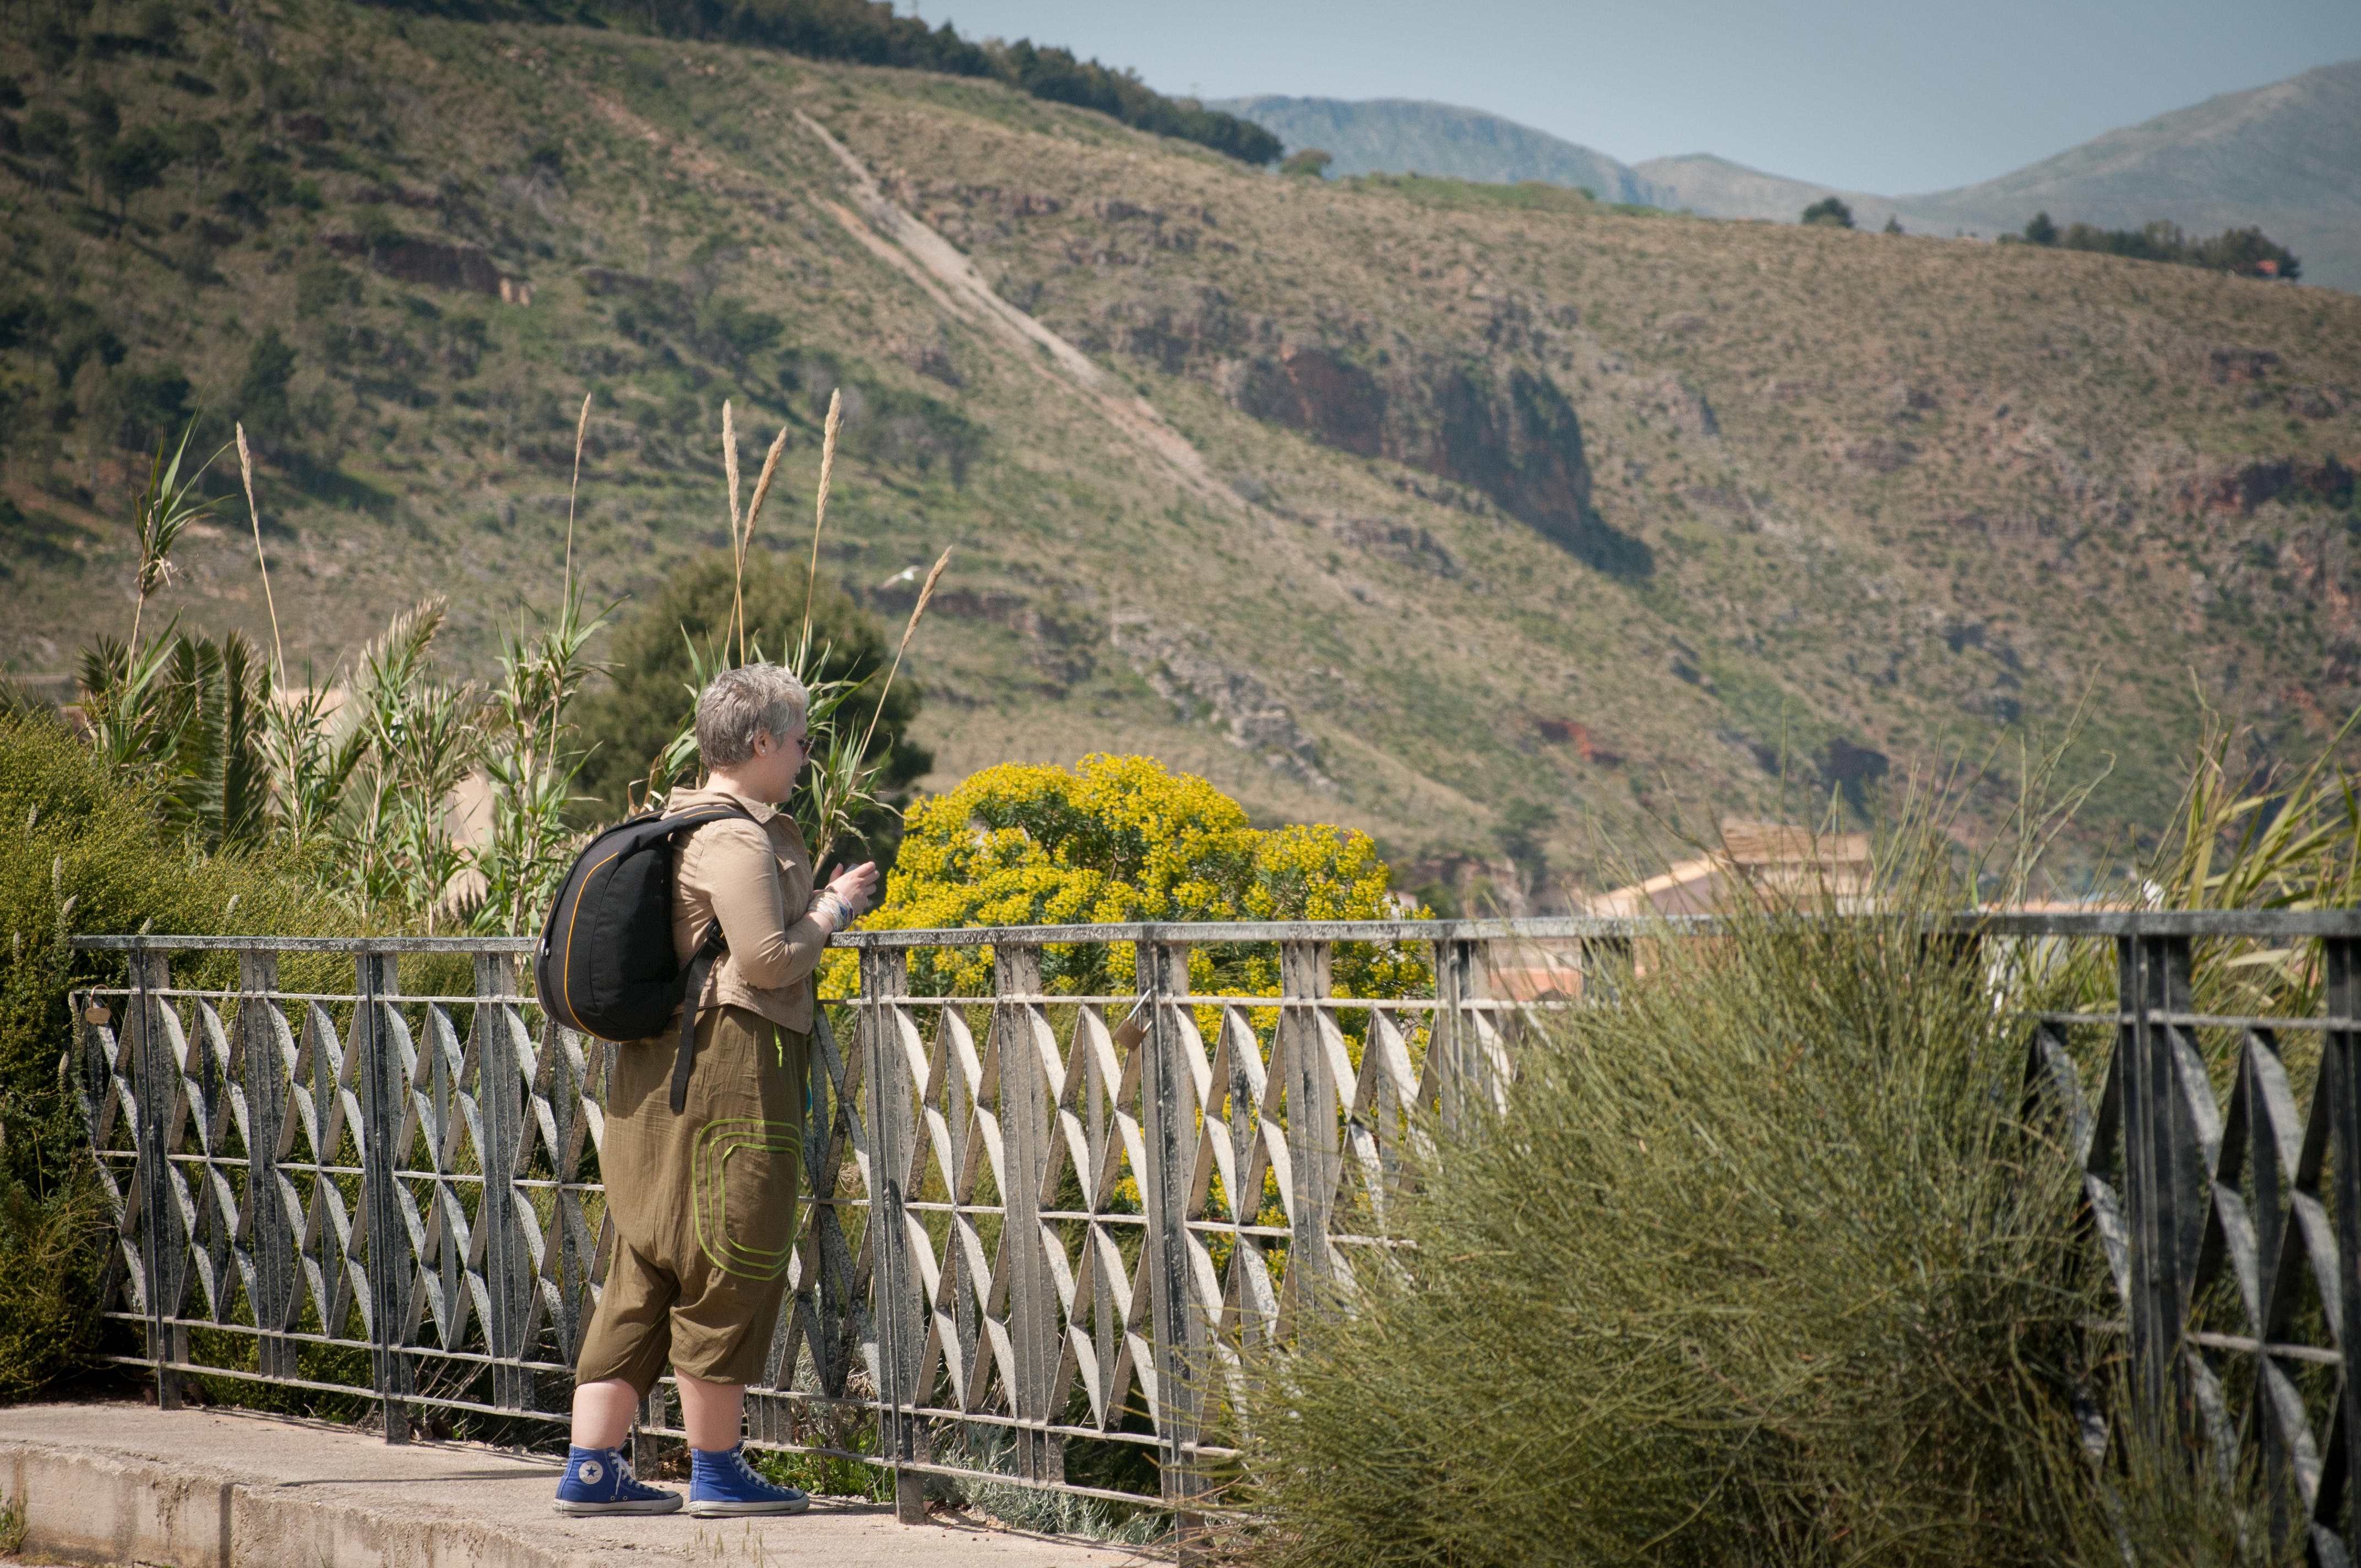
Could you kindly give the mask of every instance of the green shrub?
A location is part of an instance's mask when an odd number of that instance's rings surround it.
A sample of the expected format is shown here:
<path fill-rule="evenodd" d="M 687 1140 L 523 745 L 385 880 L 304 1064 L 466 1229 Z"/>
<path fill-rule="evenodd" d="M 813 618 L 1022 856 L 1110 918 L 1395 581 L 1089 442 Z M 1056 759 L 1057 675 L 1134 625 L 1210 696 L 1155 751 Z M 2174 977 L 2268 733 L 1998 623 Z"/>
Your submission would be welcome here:
<path fill-rule="evenodd" d="M 282 932 L 330 935 L 357 933 L 359 922 L 317 893 L 298 864 L 260 856 L 197 854 L 159 827 L 156 800 L 137 789 L 107 781 L 82 743 L 44 713 L 0 713 L 0 1399 L 28 1397 L 76 1368 L 95 1342 L 94 1297 L 100 1217 L 71 1091 L 74 1035 L 66 1003 L 73 985 L 122 982 L 121 955 L 71 952 L 68 934 Z M 175 965 L 175 978 L 212 987 L 235 985 L 236 959 L 225 953 Z M 346 959 L 291 959 L 282 981 L 301 987 Z"/>
<path fill-rule="evenodd" d="M 1963 903 L 1965 892 L 1931 852 L 1886 879 L 1888 917 L 1845 923 L 1802 921 L 1766 905 L 1741 905 L 1724 940 L 1646 942 L 1614 1005 L 1549 1016 L 1519 1046 L 1520 1080 L 1505 1119 L 1446 1134 L 1408 1215 L 1399 1271 L 1364 1265 L 1358 1310 L 1327 1318 L 1263 1386 L 1248 1409 L 1247 1490 L 1279 1522 L 1249 1552 L 1282 1563 L 2031 1562 L 2048 1560 L 2076 1472 L 2061 1388 L 2073 1327 L 2091 1307 L 2075 1290 L 2070 1163 L 2018 1124 L 2024 1039 L 2017 1017 L 1993 1006 L 1981 964 L 1916 935 L 1914 916 Z"/>
<path fill-rule="evenodd" d="M 710 657 L 717 657 L 733 614 L 733 567 L 730 555 L 717 551 L 679 565 L 648 605 L 619 624 L 609 645 L 611 685 L 585 696 L 577 710 L 582 742 L 593 749 L 576 782 L 582 820 L 615 820 L 625 815 L 635 785 L 642 794 L 652 762 L 668 742 L 693 702 L 691 640 Z M 756 646 L 772 660 L 792 655 L 803 627 L 807 577 L 802 561 L 757 548 L 747 559 L 743 587 L 744 629 L 750 656 Z M 874 619 L 840 588 L 822 580 L 812 617 L 814 644 L 829 650 L 819 669 L 828 679 L 879 681 L 893 648 Z M 870 756 L 894 750 L 880 784 L 896 793 L 931 768 L 931 754 L 905 739 L 920 704 L 917 684 L 898 681 L 884 701 Z M 874 685 L 849 703 L 850 725 L 865 731 L 877 704 Z M 863 822 L 869 836 L 888 845 L 898 839 L 897 823 Z"/>
<path fill-rule="evenodd" d="M 80 1119 L 60 1103 L 45 1126 L 24 1117 L 5 1117 L 9 1160 L 0 1170 L 0 1404 L 27 1398 L 86 1365 L 99 1339 L 97 1266 L 105 1240 L 104 1205 L 81 1149 Z M 33 1179 L 20 1180 L 8 1167 L 27 1167 Z"/>

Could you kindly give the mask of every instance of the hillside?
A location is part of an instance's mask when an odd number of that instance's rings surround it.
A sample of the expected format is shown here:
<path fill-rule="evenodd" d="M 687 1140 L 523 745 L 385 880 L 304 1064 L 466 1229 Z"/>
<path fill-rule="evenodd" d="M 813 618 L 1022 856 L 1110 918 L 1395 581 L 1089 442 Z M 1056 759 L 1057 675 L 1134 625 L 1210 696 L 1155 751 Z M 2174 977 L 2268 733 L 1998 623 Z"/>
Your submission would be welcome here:
<path fill-rule="evenodd" d="M 10 12 L 0 70 L 18 85 L 5 157 L 5 655 L 22 675 L 62 676 L 83 638 L 128 623 L 135 448 L 192 407 L 254 430 L 278 603 L 294 654 L 332 663 L 420 593 L 453 596 L 453 658 L 482 670 L 520 599 L 546 608 L 560 573 L 576 409 L 594 395 L 575 561 L 598 592 L 645 597 L 672 564 L 723 537 L 719 405 L 733 400 L 748 470 L 782 423 L 792 434 L 763 543 L 805 550 L 820 406 L 840 387 L 852 411 L 822 565 L 889 618 L 909 606 L 905 567 L 960 550 L 917 652 L 939 783 L 994 761 L 1142 749 L 1213 777 L 1265 819 L 1317 817 L 1367 826 L 1400 858 L 1488 854 L 1514 807 L 1554 810 L 1554 861 L 1581 872 L 1665 815 L 1794 815 L 1959 748 L 1985 757 L 1969 827 L 1989 828 L 2012 799 L 2015 746 L 2088 703 L 2086 770 L 2114 758 L 2084 839 L 2161 823 L 2194 721 L 2191 684 L 2291 751 L 2361 701 L 2361 592 L 2350 465 L 2361 460 L 2361 299 L 2091 255 L 1642 214 L 1450 181 L 1287 181 L 996 83 L 586 29 L 474 25 L 310 0 L 276 0 L 156 37 L 34 40 Z M 269 635 L 248 536 L 228 511 L 151 612 Z M 93 179 L 151 144 L 170 155 L 136 189 Z"/>
<path fill-rule="evenodd" d="M 1660 205 L 1656 192 L 1627 166 L 1602 153 L 1489 113 L 1440 104 L 1394 99 L 1359 101 L 1275 95 L 1207 102 L 1205 106 L 1260 125 L 1279 137 L 1289 153 L 1313 147 L 1332 153 L 1331 178 L 1376 172 L 1422 173 L 1500 183 L 1537 181 L 1589 191 L 1605 202 Z"/>

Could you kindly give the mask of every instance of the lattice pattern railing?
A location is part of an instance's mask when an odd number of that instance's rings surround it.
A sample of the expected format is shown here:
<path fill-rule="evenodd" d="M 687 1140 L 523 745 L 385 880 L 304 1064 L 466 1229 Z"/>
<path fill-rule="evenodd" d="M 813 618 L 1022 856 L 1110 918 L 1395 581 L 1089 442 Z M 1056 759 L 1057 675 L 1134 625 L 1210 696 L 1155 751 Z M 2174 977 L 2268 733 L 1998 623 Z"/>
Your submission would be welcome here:
<path fill-rule="evenodd" d="M 862 996 L 820 1022 L 804 1149 L 808 1204 L 763 1386 L 749 1391 L 753 1442 L 892 1464 L 905 1508 L 918 1509 L 917 1476 L 937 1470 L 1174 1506 L 1194 1498 L 1205 1409 L 1243 1353 L 1285 1332 L 1310 1288 L 1385 1245 L 1383 1217 L 1422 1108 L 1502 1102 L 1516 1006 L 1486 998 L 1487 938 L 1436 925 L 1038 930 L 862 937 Z M 248 940 L 82 938 L 81 948 L 126 949 L 126 983 L 76 993 L 84 1110 L 117 1229 L 105 1294 L 113 1316 L 139 1324 L 168 1409 L 186 1376 L 214 1372 L 376 1398 L 390 1442 L 437 1408 L 555 1417 L 614 1243 L 598 1164 L 611 1046 L 549 1025 L 519 982 L 526 939 Z M 1429 941 L 1442 985 L 1427 997 L 1371 1002 L 1333 995 L 1330 955 L 1336 941 Z M 1043 991 L 1043 945 L 1082 940 L 1131 944 L 1143 994 L 1078 998 Z M 1189 940 L 1271 944 L 1279 956 L 1279 996 L 1192 995 Z M 996 938 L 991 995 L 910 996 L 908 950 Z M 1146 1492 L 1068 1478 L 1065 1448 L 1076 1437 L 1132 1445 L 1155 1456 L 1159 1485 Z M 875 1419 L 878 1453 L 843 1447 L 845 1418 Z M 675 1431 L 662 1389 L 642 1413 L 643 1430 Z"/>
<path fill-rule="evenodd" d="M 2244 1460 L 2258 1454 L 2270 1518 L 2258 1523 L 2279 1540 L 2300 1539 L 2315 1563 L 2348 1564 L 2355 1548 L 2354 1498 L 2361 1495 L 2361 1388 L 2346 1374 L 2361 1338 L 2361 911 L 2292 914 L 2173 913 L 2040 920 L 2018 916 L 1993 924 L 2011 935 L 2104 937 L 2114 947 L 2116 1007 L 2111 1014 L 2046 1013 L 2035 1021 L 2028 1080 L 2059 1114 L 2083 1176 L 2090 1227 L 2125 1315 L 2116 1326 L 2136 1418 L 2170 1446 L 2198 1442 L 2230 1493 Z M 2202 945 L 2226 939 L 2271 940 L 2311 966 L 2323 996 L 2313 1017 L 2198 1014 L 2191 991 Z M 2106 1428 L 2095 1414 L 2084 1423 L 2094 1458 L 2104 1456 Z"/>
<path fill-rule="evenodd" d="M 1411 1141 L 1505 1104 L 1526 1003 L 1491 998 L 1494 963 L 1522 967 L 1545 944 L 1557 992 L 1596 991 L 1620 966 L 1594 959 L 1708 924 L 1552 920 L 1478 927 L 1429 923 L 1076 927 L 860 935 L 862 992 L 818 1028 L 804 1151 L 808 1204 L 763 1386 L 749 1393 L 752 1441 L 891 1466 L 905 1513 L 920 1515 L 919 1476 L 934 1471 L 991 1478 L 1196 1511 L 1228 1381 L 1332 1280 L 1380 1266 Z M 77 993 L 84 1112 L 118 1228 L 105 1294 L 113 1315 L 139 1324 L 168 1409 L 184 1375 L 215 1372 L 376 1398 L 391 1441 L 438 1407 L 557 1418 L 613 1242 L 597 1162 L 611 1047 L 550 1026 L 517 983 L 525 939 L 328 941 L 80 938 L 78 947 L 128 949 L 126 984 Z M 2083 1173 L 2094 1259 L 2108 1270 L 2125 1316 L 2092 1331 L 2092 1359 L 2127 1358 L 2137 1419 L 2190 1437 L 2230 1471 L 2258 1452 L 2279 1530 L 2305 1532 L 2316 1562 L 2348 1563 L 2361 1474 L 2361 1397 L 2344 1372 L 2360 1321 L 2361 1166 L 2361 911 L 2301 915 L 1961 916 L 1949 929 L 2046 950 L 2113 944 L 2115 1010 L 2039 1014 L 2028 1058 L 2033 1100 L 2059 1116 Z M 2320 965 L 2325 1009 L 2307 1018 L 2193 1014 L 2191 978 L 2207 940 L 2281 940 Z M 1372 1000 L 1334 995 L 1331 959 L 1339 942 L 1425 943 L 1434 983 L 1425 997 Z M 1128 944 L 1138 994 L 1072 997 L 1044 990 L 1045 946 Z M 1191 944 L 1265 944 L 1278 955 L 1279 996 L 1192 993 Z M 991 945 L 989 995 L 911 995 L 913 949 Z M 1070 1477 L 1069 1445 L 1081 1438 L 1132 1445 L 1156 1459 L 1154 1493 Z M 874 1444 L 846 1448 L 845 1421 L 875 1422 Z M 660 1389 L 642 1426 L 675 1431 Z M 2103 1457 L 2108 1424 L 2094 1411 L 2086 1430 Z M 311 978 L 282 986 L 282 959 Z"/>

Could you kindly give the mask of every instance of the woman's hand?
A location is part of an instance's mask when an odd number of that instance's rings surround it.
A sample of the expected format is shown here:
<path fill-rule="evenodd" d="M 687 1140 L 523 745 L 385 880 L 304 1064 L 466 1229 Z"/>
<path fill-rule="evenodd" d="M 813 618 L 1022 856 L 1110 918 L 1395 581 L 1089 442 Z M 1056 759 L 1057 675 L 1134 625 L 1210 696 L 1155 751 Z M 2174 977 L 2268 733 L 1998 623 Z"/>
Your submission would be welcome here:
<path fill-rule="evenodd" d="M 875 896 L 878 879 L 878 869 L 873 861 L 843 870 L 828 886 L 825 894 L 835 899 L 844 911 L 842 925 L 848 927 L 870 907 Z"/>

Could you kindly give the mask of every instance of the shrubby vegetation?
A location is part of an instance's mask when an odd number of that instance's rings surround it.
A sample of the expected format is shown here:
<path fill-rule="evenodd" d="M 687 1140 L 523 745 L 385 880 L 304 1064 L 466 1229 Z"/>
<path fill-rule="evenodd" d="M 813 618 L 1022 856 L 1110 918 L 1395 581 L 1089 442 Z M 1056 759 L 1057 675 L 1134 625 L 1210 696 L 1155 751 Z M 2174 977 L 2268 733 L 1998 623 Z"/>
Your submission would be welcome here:
<path fill-rule="evenodd" d="M 1928 953 L 1907 922 L 1971 894 L 1922 862 L 1887 919 L 1810 926 L 1741 902 L 1725 944 L 1658 943 L 1644 977 L 1622 974 L 1620 1005 L 1563 1015 L 1527 1034 L 1507 1117 L 1455 1129 L 1421 1175 L 1400 1271 L 1366 1267 L 1357 1311 L 1323 1320 L 1255 1400 L 1249 1472 L 1258 1502 L 1281 1521 L 1261 1555 L 1283 1563 L 1908 1562 L 1993 1563 L 2032 1559 L 2056 1517 L 2038 1455 L 2063 1415 L 2053 1395 L 2084 1301 L 2072 1278 L 2071 1171 L 2015 1126 L 2024 1040 L 2014 1015 L 1991 1008 L 1976 964 Z"/>
<path fill-rule="evenodd" d="M 2117 1311 L 2081 1223 L 2078 1176 L 2023 1084 L 2028 1012 L 2113 1007 L 2113 956 L 2098 946 L 2064 966 L 2033 944 L 1971 949 L 1927 942 L 1919 922 L 2022 884 L 2062 817 L 2026 824 L 2014 858 L 1963 864 L 1939 812 L 1919 810 L 1879 843 L 1875 916 L 1834 923 L 1793 917 L 1838 910 L 1832 889 L 1795 895 L 1732 887 L 1720 941 L 1651 941 L 1612 981 L 1614 1003 L 1534 1020 L 1518 1046 L 1519 1080 L 1505 1117 L 1444 1129 L 1395 1218 L 1411 1245 L 1362 1269 L 1350 1310 L 1322 1317 L 1246 1395 L 1241 1492 L 1270 1522 L 1238 1538 L 1243 1559 L 1268 1563 L 2276 1563 L 2302 1553 L 2262 1538 L 2253 1484 L 2117 1422 L 2106 1467 L 2087 1462 L 2071 1394 L 2081 1377 L 2122 1409 L 2120 1346 L 2085 1331 Z M 2172 907 L 2349 907 L 2361 883 L 2361 809 L 2332 760 L 2343 733 L 2301 774 L 2256 769 L 2228 728 L 2210 718 L 2174 835 L 2127 896 Z M 2317 1011 L 2317 948 L 2201 947 L 2197 1008 Z"/>
<path fill-rule="evenodd" d="M 602 616 L 587 613 L 577 591 L 553 622 L 518 627 L 504 641 L 500 679 L 486 684 L 445 679 L 433 657 L 445 602 L 431 598 L 396 616 L 349 672 L 307 672 L 292 685 L 239 632 L 213 639 L 172 627 L 145 644 L 104 638 L 84 654 L 80 710 L 97 760 L 115 779 L 151 796 L 159 826 L 202 849 L 266 846 L 320 852 L 316 878 L 353 911 L 429 930 L 521 931 L 535 927 L 569 857 L 571 782 L 583 756 L 566 709 L 597 667 L 585 650 Z M 473 844 L 454 829 L 451 792 L 478 773 L 487 781 L 489 834 Z"/>
<path fill-rule="evenodd" d="M 1802 213 L 1800 221 L 1804 225 L 1823 226 L 1850 229 L 1855 226 L 1852 214 L 1848 204 L 1839 198 L 1831 196 L 1807 206 Z"/>
<path fill-rule="evenodd" d="M 594 1 L 580 10 L 612 26 L 653 31 L 662 35 L 774 47 L 808 58 L 994 78 L 1038 98 L 1101 112 L 1138 129 L 1191 141 L 1251 165 L 1272 163 L 1282 150 L 1278 138 L 1257 125 L 1150 90 L 1134 70 L 1111 68 L 1059 47 L 993 39 L 979 43 L 962 38 L 947 20 L 931 29 L 916 15 L 896 16 L 887 0 L 652 0 L 620 4 Z M 471 16 L 508 9 L 542 20 L 538 7 L 434 4 L 425 0 L 414 8 L 452 10 Z"/>
<path fill-rule="evenodd" d="M 0 711 L 0 925 L 7 928 L 0 978 L 0 1399 L 26 1398 L 81 1365 L 96 1343 L 95 1297 L 101 1217 L 66 1052 L 75 1035 L 65 1005 L 71 986 L 123 980 L 119 955 L 75 954 L 65 944 L 69 934 L 277 932 L 342 936 L 363 928 L 357 915 L 316 893 L 324 866 L 291 854 L 236 849 L 209 853 L 173 823 L 173 809 L 151 784 L 111 775 L 93 749 L 47 712 Z M 224 959 L 192 976 L 201 984 L 235 984 L 234 961 Z M 291 960 L 291 982 L 304 981 L 303 960 Z"/>
<path fill-rule="evenodd" d="M 717 552 L 684 564 L 644 608 L 619 624 L 608 647 L 612 683 L 582 700 L 578 721 L 589 755 L 578 781 L 577 818 L 618 819 L 644 791 L 651 762 L 675 735 L 697 668 L 721 660 L 733 609 L 733 565 L 729 554 Z M 917 685 L 899 683 L 884 696 L 882 715 L 875 683 L 884 673 L 893 652 L 876 621 L 839 587 L 822 581 L 812 602 L 811 632 L 821 680 L 852 682 L 861 687 L 844 710 L 851 727 L 871 734 L 864 759 L 881 765 L 876 788 L 886 798 L 897 798 L 932 766 L 931 753 L 906 739 L 921 703 Z M 801 636 L 807 577 L 802 565 L 761 551 L 750 555 L 742 585 L 746 647 L 777 656 L 792 652 Z M 882 804 L 863 813 L 858 828 L 874 848 L 889 851 L 900 834 L 898 817 Z"/>
<path fill-rule="evenodd" d="M 2027 222 L 2020 236 L 2004 236 L 2003 243 L 2015 242 L 2190 266 L 2248 276 L 2269 276 L 2290 280 L 2301 278 L 2301 261 L 2287 248 L 2268 239 L 2257 227 L 2233 228 L 2209 238 L 2186 236 L 2178 225 L 2165 220 L 2153 221 L 2137 229 L 2103 230 L 2078 222 L 2060 229 L 2044 211 Z"/>
<path fill-rule="evenodd" d="M 1072 770 L 1011 763 L 988 769 L 909 810 L 898 861 L 881 906 L 862 924 L 870 930 L 1164 921 L 1391 918 L 1389 870 L 1361 831 L 1310 824 L 1257 830 L 1238 804 L 1199 777 L 1172 773 L 1153 757 L 1092 755 Z M 1335 954 L 1334 985 L 1338 995 L 1400 996 L 1426 981 L 1426 961 L 1413 949 L 1346 943 Z M 1044 950 L 1043 979 L 1054 992 L 1099 995 L 1132 986 L 1136 959 L 1128 945 L 1095 944 Z M 1278 977 L 1268 948 L 1204 944 L 1191 948 L 1191 985 L 1241 994 L 1276 995 Z M 922 994 L 974 994 L 990 990 L 991 952 L 982 948 L 922 949 L 911 955 L 911 986 Z M 825 993 L 850 994 L 858 970 L 849 951 L 831 959 Z"/>

